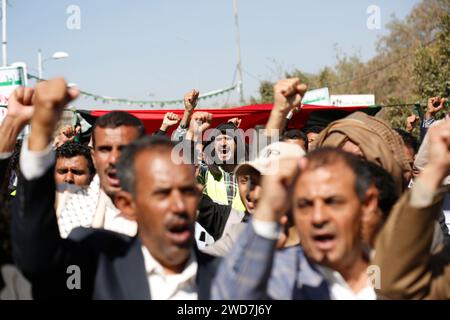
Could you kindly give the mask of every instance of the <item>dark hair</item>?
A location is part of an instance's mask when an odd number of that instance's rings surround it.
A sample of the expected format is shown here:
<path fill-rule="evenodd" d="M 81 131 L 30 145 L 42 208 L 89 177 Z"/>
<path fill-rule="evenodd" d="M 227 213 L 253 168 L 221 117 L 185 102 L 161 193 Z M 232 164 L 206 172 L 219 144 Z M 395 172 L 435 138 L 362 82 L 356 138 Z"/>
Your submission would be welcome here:
<path fill-rule="evenodd" d="M 316 133 L 318 134 L 326 128 L 319 126 L 312 126 L 306 129 L 306 135 L 310 133 Z"/>
<path fill-rule="evenodd" d="M 364 163 L 365 160 L 352 154 L 339 149 L 328 147 L 316 149 L 306 155 L 307 163 L 307 170 L 314 170 L 321 167 L 325 167 L 333 165 L 339 162 L 342 162 L 350 168 L 355 175 L 355 191 L 360 201 L 364 201 L 367 189 L 368 189 L 372 182 L 372 177 L 368 168 Z"/>
<path fill-rule="evenodd" d="M 281 140 L 283 141 L 291 139 L 294 140 L 302 140 L 304 141 L 306 152 L 308 149 L 308 139 L 305 133 L 298 129 L 288 129 L 283 135 Z"/>
<path fill-rule="evenodd" d="M 380 166 L 375 163 L 369 161 L 365 161 L 365 165 L 366 165 L 371 175 L 372 181 L 375 186 L 379 191 L 378 200 L 378 206 L 381 210 L 383 214 L 383 219 L 386 220 L 393 206 L 397 201 L 399 196 L 396 189 L 394 180 L 390 173 Z"/>
<path fill-rule="evenodd" d="M 142 151 L 151 149 L 156 151 L 171 150 L 175 147 L 176 143 L 172 142 L 167 136 L 144 136 L 131 143 L 123 150 L 121 155 L 117 164 L 117 175 L 119 179 L 122 190 L 129 192 L 134 196 L 135 195 L 136 175 L 134 164 L 137 155 Z"/>
<path fill-rule="evenodd" d="M 414 151 L 414 153 L 417 153 L 419 148 L 419 145 L 417 139 L 410 133 L 404 130 L 399 128 L 395 128 L 394 130 L 400 135 L 403 141 L 408 148 L 412 148 Z"/>
<path fill-rule="evenodd" d="M 91 175 L 95 175 L 95 169 L 91 155 L 91 151 L 90 148 L 82 144 L 75 142 L 70 141 L 65 143 L 56 149 L 56 159 L 63 158 L 72 158 L 78 156 L 83 156 L 87 160 L 89 172 Z"/>
<path fill-rule="evenodd" d="M 145 128 L 141 120 L 134 116 L 126 112 L 120 111 L 113 111 L 102 116 L 97 119 L 93 129 L 92 134 L 93 145 L 95 146 L 95 130 L 97 127 L 104 128 L 110 128 L 114 129 L 122 126 L 126 126 L 135 127 L 138 131 L 138 137 L 141 137 L 145 135 Z"/>

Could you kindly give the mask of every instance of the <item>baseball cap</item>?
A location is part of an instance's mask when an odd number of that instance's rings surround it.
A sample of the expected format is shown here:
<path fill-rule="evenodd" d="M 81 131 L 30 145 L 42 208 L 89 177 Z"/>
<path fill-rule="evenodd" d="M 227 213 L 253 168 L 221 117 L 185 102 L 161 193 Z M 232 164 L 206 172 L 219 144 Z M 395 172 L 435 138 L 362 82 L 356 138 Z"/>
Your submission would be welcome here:
<path fill-rule="evenodd" d="M 279 160 L 286 158 L 296 158 L 300 159 L 302 157 L 306 154 L 304 150 L 299 146 L 295 144 L 284 142 L 276 142 L 269 145 L 262 149 L 257 158 L 253 161 L 247 162 L 243 164 L 238 165 L 234 171 L 234 175 L 245 175 L 256 170 L 262 175 L 275 174 L 274 169 L 273 162 Z"/>

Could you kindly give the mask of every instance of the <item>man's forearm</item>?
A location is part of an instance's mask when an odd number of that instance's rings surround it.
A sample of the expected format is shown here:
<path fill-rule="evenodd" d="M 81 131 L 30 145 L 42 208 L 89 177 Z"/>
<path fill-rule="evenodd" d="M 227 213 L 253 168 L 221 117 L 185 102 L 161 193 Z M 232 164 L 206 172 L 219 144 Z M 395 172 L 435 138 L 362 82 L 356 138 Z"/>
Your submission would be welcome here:
<path fill-rule="evenodd" d="M 276 240 L 259 236 L 255 230 L 251 221 L 240 234 L 231 251 L 222 262 L 219 268 L 211 289 L 213 299 L 230 300 L 228 299 L 249 300 L 260 300 L 268 298 L 268 283 L 272 268 L 276 247 Z"/>
<path fill-rule="evenodd" d="M 159 131 L 163 132 L 167 132 L 167 131 L 169 127 L 168 125 L 164 124 L 162 124 L 159 130 Z"/>
<path fill-rule="evenodd" d="M 180 126 L 184 127 L 182 128 L 187 128 L 189 124 L 190 120 L 191 117 L 193 112 L 185 110 L 183 114 L 182 120 L 180 122 Z"/>
<path fill-rule="evenodd" d="M 5 153 L 13 151 L 18 136 L 23 129 L 25 125 L 12 118 L 6 117 L 3 123 L 0 127 L 0 153 Z"/>
<path fill-rule="evenodd" d="M 426 166 L 422 171 L 420 174 L 419 178 L 421 182 L 427 186 L 429 191 L 432 193 L 436 192 L 440 188 L 443 181 L 446 175 L 443 170 L 438 167 Z"/>
<path fill-rule="evenodd" d="M 53 126 L 44 126 L 37 122 L 32 122 L 30 135 L 28 139 L 28 146 L 30 151 L 39 152 L 46 150 L 51 140 L 52 135 L 53 131 Z"/>
<path fill-rule="evenodd" d="M 378 292 L 381 296 L 396 299 L 416 299 L 425 297 L 431 285 L 431 271 L 428 263 L 431 257 L 430 250 L 433 237 L 436 216 L 442 207 L 443 194 L 432 190 L 419 178 L 412 188 L 404 194 L 393 208 L 387 221 L 377 238 L 375 249 L 375 258 L 372 264 L 380 267 L 381 277 L 381 283 Z"/>
<path fill-rule="evenodd" d="M 281 136 L 281 133 L 285 126 L 287 113 L 281 111 L 274 107 L 274 108 L 271 112 L 269 119 L 266 126 L 266 135 L 271 135 L 272 130 L 278 130 L 278 132 Z"/>

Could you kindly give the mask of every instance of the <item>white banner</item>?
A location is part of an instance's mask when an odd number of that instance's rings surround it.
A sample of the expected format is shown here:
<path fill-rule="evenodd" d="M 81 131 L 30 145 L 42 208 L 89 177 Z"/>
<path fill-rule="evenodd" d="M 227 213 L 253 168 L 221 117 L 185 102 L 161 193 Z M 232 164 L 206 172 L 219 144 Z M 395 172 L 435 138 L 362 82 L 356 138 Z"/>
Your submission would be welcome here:
<path fill-rule="evenodd" d="M 370 94 L 368 95 L 331 95 L 331 105 L 340 107 L 343 106 L 370 106 L 375 105 L 375 95 Z"/>
<path fill-rule="evenodd" d="M 306 92 L 303 98 L 302 102 L 303 104 L 307 104 L 323 106 L 329 106 L 330 104 L 330 100 L 329 89 L 327 88 L 321 88 L 319 89 L 311 90 Z"/>
<path fill-rule="evenodd" d="M 27 86 L 27 80 L 26 65 L 23 63 L 16 63 L 11 66 L 5 67 L 0 67 L 0 106 L 7 106 L 9 97 L 13 91 L 17 88 L 21 86 Z"/>

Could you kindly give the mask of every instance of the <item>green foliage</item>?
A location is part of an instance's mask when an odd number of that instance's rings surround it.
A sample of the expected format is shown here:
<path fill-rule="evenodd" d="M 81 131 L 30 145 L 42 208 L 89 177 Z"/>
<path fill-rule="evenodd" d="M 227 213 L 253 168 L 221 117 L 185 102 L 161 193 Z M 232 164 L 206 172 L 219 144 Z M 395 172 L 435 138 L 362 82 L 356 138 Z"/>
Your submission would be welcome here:
<path fill-rule="evenodd" d="M 427 47 L 421 47 L 417 50 L 414 67 L 414 74 L 420 96 L 424 99 L 428 97 L 435 96 L 450 97 L 450 66 L 449 62 L 450 56 L 450 15 L 447 14 L 441 18 L 440 29 L 441 29 L 435 45 Z"/>
<path fill-rule="evenodd" d="M 259 102 L 260 103 L 273 103 L 273 85 L 275 84 L 269 81 L 262 81 L 259 89 L 261 98 Z"/>
<path fill-rule="evenodd" d="M 310 83 L 311 81 L 311 76 L 297 69 L 293 70 L 295 71 L 290 72 L 286 72 L 285 75 L 286 78 L 299 78 L 302 83 Z"/>
<path fill-rule="evenodd" d="M 426 98 L 439 95 L 445 97 L 450 97 L 450 66 L 448 62 L 450 57 L 450 0 L 424 0 L 413 8 L 411 12 L 403 21 L 394 17 L 387 25 L 388 33 L 380 39 L 377 45 L 377 53 L 375 57 L 364 63 L 357 54 L 348 55 L 342 53 L 337 50 L 335 67 L 326 67 L 317 74 L 307 74 L 298 69 L 283 72 L 288 77 L 298 77 L 312 89 L 323 87 L 329 87 L 331 94 L 376 94 L 377 104 L 385 105 L 421 102 L 426 105 Z M 384 109 L 379 115 L 395 127 L 404 128 L 406 117 L 412 114 L 414 107 L 398 106 Z M 264 80 L 260 85 L 261 103 L 273 102 L 272 83 Z"/>
<path fill-rule="evenodd" d="M 338 78 L 337 74 L 335 73 L 333 69 L 329 67 L 325 67 L 320 73 L 318 77 L 319 85 L 321 87 L 328 87 L 337 82 Z"/>

